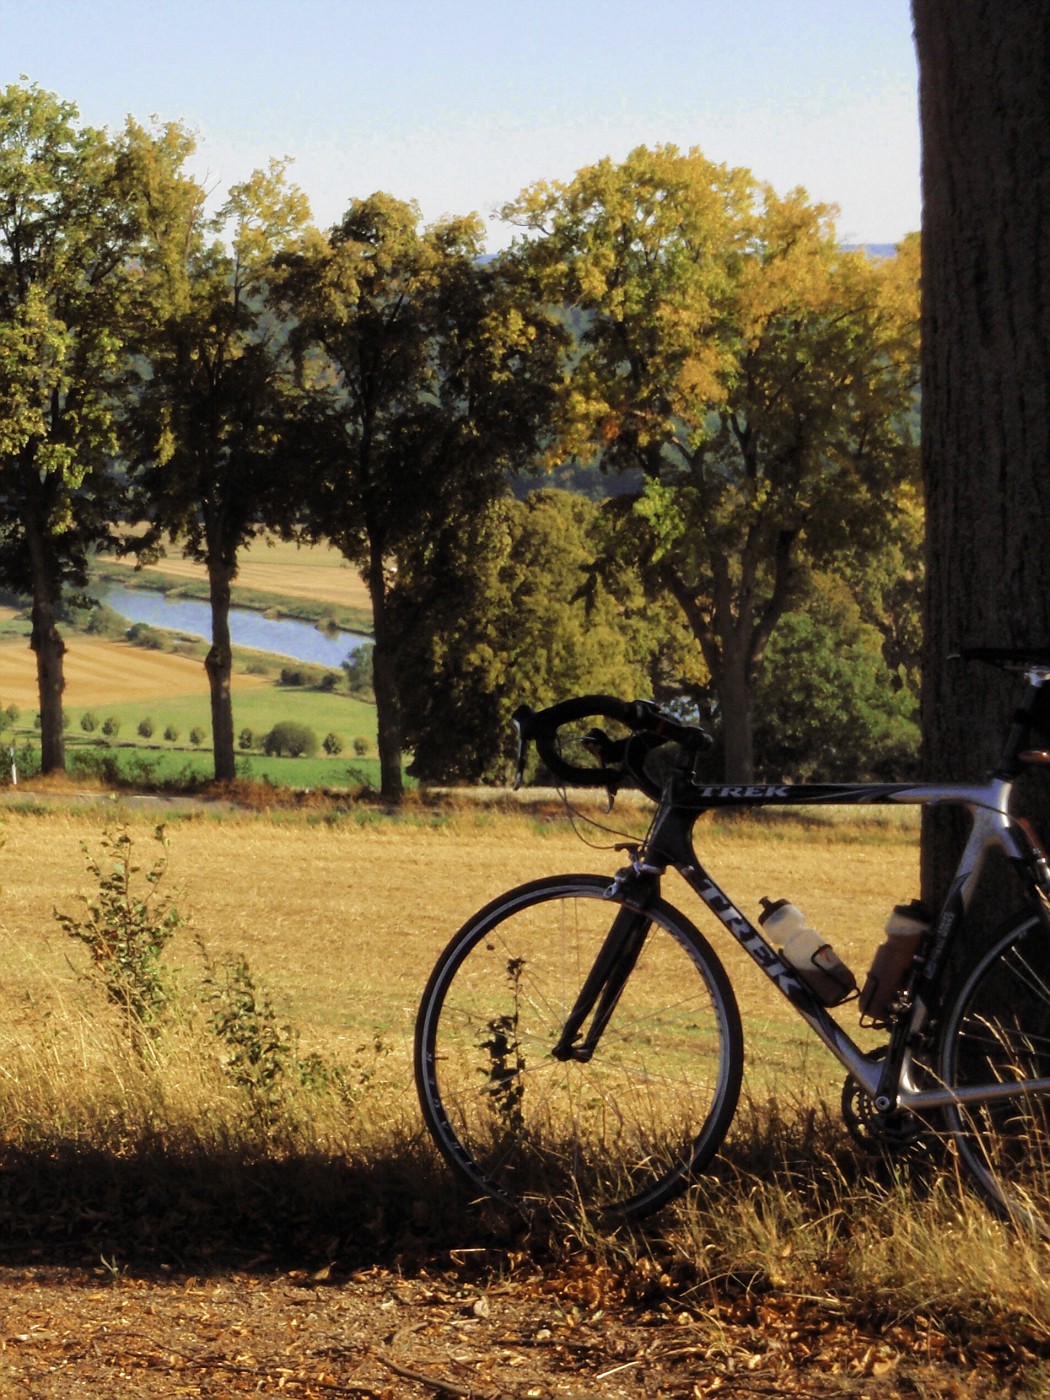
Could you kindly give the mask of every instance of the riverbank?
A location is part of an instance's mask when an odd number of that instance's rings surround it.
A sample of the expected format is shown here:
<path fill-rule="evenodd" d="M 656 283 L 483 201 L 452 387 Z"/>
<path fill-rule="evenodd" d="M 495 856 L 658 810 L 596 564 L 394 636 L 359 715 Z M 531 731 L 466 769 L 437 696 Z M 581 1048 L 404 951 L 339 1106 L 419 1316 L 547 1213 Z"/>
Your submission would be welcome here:
<path fill-rule="evenodd" d="M 301 549 L 288 543 L 259 541 L 256 554 L 246 550 L 230 595 L 233 606 L 264 614 L 307 622 L 322 628 L 371 635 L 372 625 L 371 603 L 362 580 L 335 551 L 319 546 Z M 102 555 L 93 562 L 92 580 L 137 589 L 208 601 L 208 580 L 203 566 L 189 559 L 165 559 L 158 564 L 138 566 L 134 560 Z"/>

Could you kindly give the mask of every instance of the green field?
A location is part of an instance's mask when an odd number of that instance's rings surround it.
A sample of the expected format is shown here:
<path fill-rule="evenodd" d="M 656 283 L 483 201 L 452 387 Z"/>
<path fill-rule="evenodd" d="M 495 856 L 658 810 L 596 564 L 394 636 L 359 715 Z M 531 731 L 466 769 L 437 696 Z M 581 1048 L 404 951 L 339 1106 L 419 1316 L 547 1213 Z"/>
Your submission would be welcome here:
<path fill-rule="evenodd" d="M 374 705 L 343 693 L 267 684 L 234 692 L 234 718 L 237 735 L 250 728 L 255 740 L 250 750 L 238 749 L 237 766 L 239 776 L 298 788 L 379 786 L 379 766 L 376 754 L 376 718 Z M 97 769 L 103 758 L 115 764 L 123 780 L 185 785 L 209 780 L 213 774 L 209 700 L 205 694 L 67 708 L 67 765 L 73 774 Z M 276 723 L 292 719 L 312 728 L 321 742 L 332 732 L 342 739 L 342 752 L 330 756 L 322 752 L 313 758 L 268 757 L 261 751 L 262 738 Z M 22 715 L 14 731 L 17 744 L 35 746 L 37 735 L 28 713 Z M 119 733 L 111 739 L 101 736 L 101 723 L 111 716 L 120 722 Z M 89 709 L 100 725 L 91 734 L 83 731 L 80 720 Z M 140 737 L 137 725 L 148 717 L 153 723 L 152 738 Z M 206 735 L 198 746 L 191 743 L 189 735 L 196 726 Z M 162 736 L 171 725 L 180 736 L 172 742 Z M 356 753 L 353 741 L 361 739 L 366 747 L 363 756 Z"/>

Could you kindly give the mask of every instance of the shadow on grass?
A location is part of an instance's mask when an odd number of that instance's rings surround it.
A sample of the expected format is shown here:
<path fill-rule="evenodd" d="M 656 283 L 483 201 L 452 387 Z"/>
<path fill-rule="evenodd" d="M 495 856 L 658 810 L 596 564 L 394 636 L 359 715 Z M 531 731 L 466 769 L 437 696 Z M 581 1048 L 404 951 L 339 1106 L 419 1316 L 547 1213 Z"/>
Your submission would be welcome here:
<path fill-rule="evenodd" d="M 425 1141 L 410 1137 L 376 1145 L 356 1160 L 318 1151 L 284 1152 L 141 1141 L 118 1150 L 56 1137 L 33 1147 L 9 1144 L 0 1150 L 0 1266 L 100 1265 L 144 1275 L 161 1270 L 201 1274 L 285 1270 L 333 1270 L 338 1276 L 374 1264 L 412 1269 L 458 1249 L 473 1254 L 482 1269 L 489 1256 L 496 1266 L 524 1242 L 534 1257 L 551 1259 L 580 1249 L 633 1255 L 661 1251 L 666 1231 L 675 1232 L 675 1207 L 633 1225 L 615 1221 L 587 1222 L 582 1211 L 571 1206 L 525 1217 L 463 1193 Z M 764 1192 L 798 1197 L 804 1215 L 818 1220 L 837 1213 L 847 1235 L 855 1209 L 897 1182 L 918 1204 L 944 1167 L 941 1153 L 920 1154 L 916 1160 L 886 1160 L 857 1149 L 826 1109 L 787 1112 L 777 1106 L 746 1104 L 723 1151 L 682 1204 L 717 1237 L 727 1209 L 769 1210 Z"/>
<path fill-rule="evenodd" d="M 40 1150 L 6 1147 L 0 1154 L 0 1265 L 106 1265 L 140 1274 L 162 1269 L 200 1273 L 285 1269 L 314 1270 L 335 1267 L 341 1272 L 376 1263 L 389 1264 L 478 1241 L 479 1218 L 467 1225 L 454 1187 L 442 1169 L 419 1150 L 381 1152 L 360 1163 L 326 1155 L 248 1156 L 211 1150 L 173 1151 L 161 1145 L 139 1147 L 122 1155 L 72 1142 L 57 1141 Z M 493 1219 L 489 1228 L 507 1238 L 507 1225 Z"/>

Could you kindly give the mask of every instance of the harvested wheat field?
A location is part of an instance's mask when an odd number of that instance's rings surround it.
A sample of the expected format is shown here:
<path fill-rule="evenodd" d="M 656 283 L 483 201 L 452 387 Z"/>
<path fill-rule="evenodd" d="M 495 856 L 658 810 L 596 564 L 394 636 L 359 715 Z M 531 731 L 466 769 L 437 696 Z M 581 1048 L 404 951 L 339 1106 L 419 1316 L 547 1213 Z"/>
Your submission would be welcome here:
<path fill-rule="evenodd" d="M 527 1223 L 461 1197 L 422 1133 L 409 1067 L 413 1019 L 425 977 L 440 948 L 469 911 L 511 883 L 562 869 L 615 870 L 617 854 L 587 850 L 554 813 L 412 806 L 396 821 L 367 809 L 222 813 L 207 804 L 100 803 L 3 811 L 0 1025 L 0 1397 L 298 1396 L 625 1397 L 989 1397 L 1045 1394 L 1050 1308 L 1044 1245 L 1016 1239 L 948 1185 L 896 1183 L 844 1139 L 834 1108 L 838 1072 L 819 1048 L 800 1054 L 798 1035 L 731 948 L 718 939 L 744 1009 L 752 1097 L 713 1177 L 638 1233 L 603 1232 L 575 1213 Z M 914 891 L 915 860 L 907 826 L 830 827 L 705 831 L 710 867 L 749 911 L 763 893 L 795 895 L 859 972 L 878 938 L 887 906 Z M 110 870 L 103 833 L 129 835 L 138 888 L 163 852 L 151 833 L 166 813 L 169 863 L 151 898 L 172 900 L 185 919 L 163 951 L 172 998 L 154 1033 L 129 1039 L 126 1019 L 91 977 L 88 949 L 55 922 L 55 907 L 84 928 L 99 888 L 81 850 Z M 851 890 L 834 892 L 845 868 Z"/>
<path fill-rule="evenodd" d="M 298 546 L 289 542 L 261 539 L 239 555 L 236 583 L 240 587 L 278 595 L 315 600 L 348 608 L 370 610 L 371 604 L 367 589 L 357 570 L 350 566 L 337 550 L 328 545 Z M 204 581 L 206 574 L 203 565 L 176 555 L 163 557 L 156 565 L 143 566 L 142 574 L 161 573 L 175 577 Z M 108 556 L 107 564 L 125 564 L 130 572 L 135 568 L 133 563 Z"/>
<path fill-rule="evenodd" d="M 208 693 L 208 682 L 201 660 L 183 656 L 144 650 L 128 643 L 75 635 L 68 641 L 64 664 L 65 682 L 64 703 L 70 707 L 92 706 L 143 699 L 158 699 Z M 26 641 L 0 644 L 0 699 L 4 704 L 15 703 L 27 710 L 39 704 L 35 658 Z M 265 678 L 235 673 L 231 683 L 235 689 L 266 684 Z"/>

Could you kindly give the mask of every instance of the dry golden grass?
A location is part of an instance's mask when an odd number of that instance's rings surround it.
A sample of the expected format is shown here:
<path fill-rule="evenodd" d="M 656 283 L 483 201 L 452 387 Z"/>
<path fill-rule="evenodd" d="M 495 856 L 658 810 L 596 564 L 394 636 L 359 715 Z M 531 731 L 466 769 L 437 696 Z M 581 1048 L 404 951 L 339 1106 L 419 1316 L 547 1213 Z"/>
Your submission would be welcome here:
<path fill-rule="evenodd" d="M 612 873 L 623 860 L 617 853 L 588 851 L 563 821 L 537 823 L 528 817 L 466 808 L 437 825 L 422 809 L 416 821 L 358 823 L 351 818 L 330 822 L 249 815 L 184 819 L 170 824 L 169 884 L 206 947 L 219 958 L 242 953 L 308 1042 L 330 1051 L 375 1031 L 381 1034 L 403 1067 L 405 1086 L 414 1014 L 426 977 L 442 946 L 472 911 L 512 884 L 542 875 L 583 869 Z M 51 917 L 55 904 L 71 909 L 76 891 L 91 892 L 80 844 L 86 842 L 96 854 L 102 829 L 124 818 L 147 865 L 151 858 L 150 832 L 164 808 L 149 803 L 135 808 L 97 807 L 39 815 L 12 810 L 5 815 L 0 867 L 0 947 L 6 972 L 0 1000 L 6 1025 L 31 1034 L 43 1008 L 59 998 L 82 997 L 68 960 L 74 952 Z M 795 897 L 862 978 L 891 904 L 916 892 L 916 858 L 905 831 L 870 844 L 847 843 L 788 827 L 778 840 L 761 832 L 706 835 L 698 842 L 704 862 L 748 914 L 754 915 L 763 894 Z M 681 883 L 671 877 L 664 891 L 708 933 L 727 965 L 740 997 L 752 1069 L 764 1087 L 801 1075 L 831 1088 L 842 1080 L 841 1070 Z M 183 932 L 181 962 L 194 964 L 193 938 Z M 847 1025 L 857 1025 L 850 1005 L 842 1012 Z"/>
<path fill-rule="evenodd" d="M 208 694 L 208 684 L 202 661 L 188 657 L 144 650 L 128 643 L 74 635 L 66 644 L 64 701 L 67 706 L 98 706 L 141 699 L 166 699 L 179 696 Z M 34 708 L 39 704 L 35 655 L 24 640 L 0 644 L 0 697 L 5 705 L 13 702 L 26 709 Z M 264 678 L 238 673 L 233 676 L 231 684 L 237 689 L 267 684 Z"/>
<path fill-rule="evenodd" d="M 397 1252 L 426 1231 L 444 1260 L 452 1245 L 507 1265 L 505 1224 L 463 1208 L 424 1140 L 411 1079 L 411 1035 L 426 973 L 451 933 L 476 907 L 514 882 L 557 871 L 616 869 L 618 855 L 584 850 L 566 824 L 466 806 L 438 819 L 421 807 L 397 822 L 290 814 L 188 815 L 170 820 L 169 886 L 193 927 L 176 933 L 174 961 L 189 997 L 202 973 L 194 933 L 220 962 L 243 953 L 278 1013 L 301 1033 L 301 1045 L 351 1069 L 351 1097 L 307 1093 L 274 1128 L 229 1080 L 197 1014 L 167 1028 L 148 1064 L 136 1057 L 97 988 L 84 982 L 82 954 L 52 919 L 54 905 L 75 912 L 77 891 L 93 893 L 81 851 L 123 819 L 144 868 L 153 864 L 153 825 L 167 806 L 4 811 L 0 857 L 0 1102 L 7 1188 L 0 1219 L 50 1250 L 66 1233 L 103 1258 L 139 1258 L 179 1249 L 188 1229 L 212 1269 L 211 1251 L 320 1251 L 321 1262 L 395 1239 Z M 622 1297 L 638 1286 L 644 1307 L 686 1308 L 692 1342 L 717 1347 L 720 1330 L 785 1349 L 785 1358 L 835 1357 L 836 1374 L 884 1378 L 858 1394 L 989 1397 L 1007 1375 L 1017 1396 L 1046 1394 L 1041 1358 L 1050 1355 L 1050 1303 L 1045 1244 L 1009 1232 L 957 1189 L 950 1173 L 895 1181 L 857 1152 L 839 1127 L 834 1103 L 842 1072 L 819 1047 L 803 1050 L 805 1029 L 779 1011 L 772 992 L 722 936 L 716 939 L 736 983 L 752 1052 L 746 1099 L 718 1167 L 645 1234 L 598 1234 L 583 1219 L 566 1219 L 521 1247 L 569 1260 L 586 1280 L 618 1278 Z M 750 914 L 763 893 L 795 896 L 861 974 L 878 939 L 888 905 L 914 891 L 917 862 L 906 824 L 853 840 L 849 826 L 808 833 L 791 825 L 700 835 L 704 860 Z M 938 1387 L 945 1366 L 980 1380 L 972 1389 Z M 694 912 L 670 880 L 668 897 Z M 925 1390 L 908 1379 L 915 1368 L 932 1386 Z M 368 1058 L 376 1034 L 384 1053 Z"/>
<path fill-rule="evenodd" d="M 286 596 L 318 600 L 339 606 L 367 610 L 371 605 L 366 587 L 358 572 L 350 566 L 336 549 L 329 545 L 301 546 L 282 541 L 261 539 L 241 554 L 236 582 L 241 587 Z M 159 572 L 178 577 L 202 580 L 206 577 L 203 566 L 174 554 L 162 558 L 155 566 L 145 566 L 143 573 Z M 108 557 L 106 563 L 113 564 L 126 563 L 130 571 L 135 566 L 130 562 Z"/>

